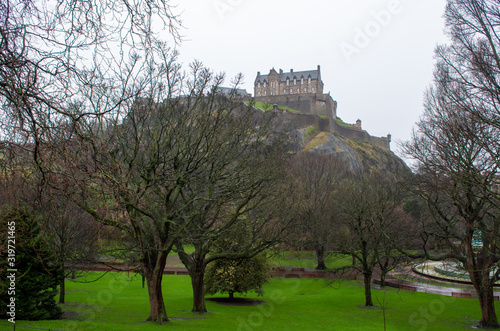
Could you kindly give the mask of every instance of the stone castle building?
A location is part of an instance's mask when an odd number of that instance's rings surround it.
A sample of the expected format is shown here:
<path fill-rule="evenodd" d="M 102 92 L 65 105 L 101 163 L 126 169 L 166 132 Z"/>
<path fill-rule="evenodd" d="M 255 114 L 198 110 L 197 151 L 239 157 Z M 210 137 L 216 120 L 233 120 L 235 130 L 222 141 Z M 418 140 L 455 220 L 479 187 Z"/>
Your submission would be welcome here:
<path fill-rule="evenodd" d="M 274 105 L 285 106 L 299 111 L 300 113 L 287 112 L 280 114 L 280 120 L 284 123 L 294 124 L 301 127 L 311 125 L 317 126 L 320 130 L 324 130 L 329 127 L 329 131 L 338 133 L 350 139 L 355 139 L 368 142 L 385 148 L 390 149 L 391 136 L 383 137 L 373 137 L 361 128 L 361 121 L 357 120 L 356 124 L 351 125 L 341 124 L 337 121 L 337 102 L 333 100 L 329 93 L 325 94 L 323 90 L 324 86 L 321 76 L 320 66 L 318 65 L 316 70 L 300 71 L 294 71 L 292 68 L 289 72 L 285 72 L 281 69 L 277 72 L 273 67 L 269 73 L 264 75 L 258 72 L 254 83 L 254 101 Z M 277 106 L 275 106 L 273 111 L 278 111 Z"/>
<path fill-rule="evenodd" d="M 333 120 L 336 116 L 337 102 L 332 99 L 329 93 L 324 95 L 323 90 L 324 85 L 321 76 L 320 66 L 318 65 L 316 70 L 302 71 L 295 71 L 292 69 L 288 72 L 284 72 L 281 68 L 278 73 L 274 68 L 270 70 L 269 74 L 264 75 L 258 72 L 254 84 L 254 100 L 258 101 L 285 106 L 298 110 L 302 113 L 322 116 L 327 117 Z"/>
<path fill-rule="evenodd" d="M 255 93 L 255 97 L 302 94 L 323 94 L 323 83 L 321 79 L 320 66 L 318 65 L 317 70 L 294 72 L 293 69 L 286 73 L 281 69 L 277 73 L 274 68 L 270 70 L 269 74 L 263 75 L 258 71 L 254 87 Z"/>

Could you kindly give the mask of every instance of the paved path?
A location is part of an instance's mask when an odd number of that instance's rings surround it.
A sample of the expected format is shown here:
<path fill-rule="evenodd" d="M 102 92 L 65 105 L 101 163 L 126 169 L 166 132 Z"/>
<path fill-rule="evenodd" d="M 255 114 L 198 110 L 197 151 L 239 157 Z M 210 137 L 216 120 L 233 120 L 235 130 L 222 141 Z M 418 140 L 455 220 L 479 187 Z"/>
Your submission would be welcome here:
<path fill-rule="evenodd" d="M 441 286 L 423 283 L 416 281 L 397 278 L 392 275 L 388 275 L 386 279 L 386 286 L 397 288 L 404 290 L 435 294 L 455 297 L 470 298 L 478 298 L 477 294 L 472 285 L 466 285 L 468 288 L 461 288 L 453 287 L 453 283 L 443 281 Z M 427 278 L 418 274 L 414 273 L 408 267 L 402 275 L 403 278 L 411 273 L 412 275 L 421 279 L 424 281 L 436 281 L 435 277 L 431 278 Z M 380 281 L 375 276 L 372 280 L 379 288 Z M 494 292 L 494 300 L 499 300 L 500 296 L 500 292 Z M 457 286 L 465 286 L 462 284 L 457 284 Z"/>
<path fill-rule="evenodd" d="M 391 287 L 397 288 L 403 290 L 414 291 L 419 292 L 436 294 L 448 296 L 467 298 L 477 298 L 476 292 L 474 290 L 470 290 L 451 287 L 440 286 L 399 279 L 391 276 L 390 275 L 386 281 L 386 286 Z M 373 282 L 379 288 L 380 280 L 374 280 Z M 495 293 L 495 300 L 498 300 L 498 295 L 499 294 Z"/>

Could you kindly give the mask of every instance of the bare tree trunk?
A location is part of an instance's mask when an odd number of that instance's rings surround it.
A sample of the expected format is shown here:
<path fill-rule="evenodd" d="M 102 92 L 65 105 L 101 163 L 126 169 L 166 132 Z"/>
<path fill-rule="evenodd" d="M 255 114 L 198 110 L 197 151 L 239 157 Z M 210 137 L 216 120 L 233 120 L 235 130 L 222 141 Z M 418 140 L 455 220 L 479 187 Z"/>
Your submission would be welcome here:
<path fill-rule="evenodd" d="M 205 303 L 204 290 L 204 278 L 205 266 L 203 262 L 201 263 L 195 263 L 193 268 L 189 271 L 191 278 L 193 294 L 193 307 L 192 312 L 196 312 L 201 314 L 207 312 Z"/>
<path fill-rule="evenodd" d="M 386 277 L 387 274 L 389 269 L 390 269 L 389 265 L 389 261 L 387 258 L 382 264 L 379 260 L 380 276 L 380 285 L 381 287 L 385 287 Z"/>
<path fill-rule="evenodd" d="M 60 282 L 59 299 L 59 304 L 64 304 L 65 302 L 65 276 L 63 272 Z"/>
<path fill-rule="evenodd" d="M 61 277 L 59 283 L 59 304 L 64 304 L 65 302 L 65 279 L 66 271 L 63 260 L 60 260 L 59 263 L 61 270 Z"/>
<path fill-rule="evenodd" d="M 178 253 L 181 261 L 188 270 L 191 279 L 193 295 L 193 307 L 192 312 L 196 312 L 201 314 L 207 312 L 206 305 L 205 306 L 204 277 L 206 264 L 205 263 L 205 254 L 201 253 L 198 250 L 200 246 L 195 244 L 195 252 L 190 255 L 184 252 L 182 245 L 178 247 L 179 249 Z"/>
<path fill-rule="evenodd" d="M 168 321 L 168 319 L 166 311 L 161 287 L 162 283 L 163 271 L 165 267 L 167 254 L 160 252 L 158 257 L 154 266 L 148 266 L 146 262 L 143 268 L 146 278 L 149 298 L 150 306 L 150 315 L 147 320 L 161 324 Z"/>
<path fill-rule="evenodd" d="M 383 270 L 381 270 L 380 281 L 380 285 L 381 287 L 385 287 L 386 278 L 386 274 L 388 274 Z"/>
<path fill-rule="evenodd" d="M 480 275 L 474 275 L 474 272 L 468 272 L 472 276 L 471 278 L 478 296 L 481 310 L 481 319 L 479 325 L 483 328 L 491 329 L 500 327 L 496 314 L 494 306 L 494 295 L 492 286 L 484 285 L 489 283 L 489 275 L 487 274 L 479 276 Z"/>
<path fill-rule="evenodd" d="M 465 241 L 466 255 L 467 260 L 465 263 L 469 276 L 478 296 L 481 312 L 481 319 L 479 325 L 483 328 L 500 328 L 494 306 L 494 298 L 493 287 L 490 283 L 490 271 L 492 264 L 487 261 L 483 256 L 487 254 L 480 254 L 476 258 L 472 243 L 474 235 L 474 229 L 471 221 L 466 233 Z M 487 244 L 483 243 L 487 248 Z"/>
<path fill-rule="evenodd" d="M 483 328 L 499 328 L 499 325 L 495 310 L 494 304 L 493 287 L 485 287 L 484 289 L 478 292 L 481 310 L 481 319 L 479 324 Z"/>
<path fill-rule="evenodd" d="M 234 299 L 234 292 L 230 290 L 229 293 L 229 299 L 232 300 Z"/>
<path fill-rule="evenodd" d="M 373 303 L 371 293 L 371 274 L 365 273 L 364 274 L 364 279 L 365 297 L 365 306 L 373 306 Z"/>
<path fill-rule="evenodd" d="M 316 270 L 326 270 L 327 268 L 325 264 L 324 255 L 325 250 L 324 246 L 320 245 L 316 245 L 315 250 L 318 264 L 317 265 Z"/>

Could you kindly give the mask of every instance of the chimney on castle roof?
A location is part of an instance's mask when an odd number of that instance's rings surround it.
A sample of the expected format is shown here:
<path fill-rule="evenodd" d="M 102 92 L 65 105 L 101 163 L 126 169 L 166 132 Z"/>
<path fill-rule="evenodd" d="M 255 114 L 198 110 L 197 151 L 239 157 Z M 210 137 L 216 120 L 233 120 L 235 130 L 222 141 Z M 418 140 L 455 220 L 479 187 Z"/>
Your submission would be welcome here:
<path fill-rule="evenodd" d="M 290 69 L 290 73 L 293 73 L 293 69 Z"/>
<path fill-rule="evenodd" d="M 283 71 L 280 67 L 279 72 L 281 74 L 283 74 Z"/>
<path fill-rule="evenodd" d="M 259 75 L 261 74 L 259 70 L 257 73 L 257 76 L 261 76 Z"/>
<path fill-rule="evenodd" d="M 318 71 L 320 71 L 320 65 L 318 65 L 317 68 Z"/>

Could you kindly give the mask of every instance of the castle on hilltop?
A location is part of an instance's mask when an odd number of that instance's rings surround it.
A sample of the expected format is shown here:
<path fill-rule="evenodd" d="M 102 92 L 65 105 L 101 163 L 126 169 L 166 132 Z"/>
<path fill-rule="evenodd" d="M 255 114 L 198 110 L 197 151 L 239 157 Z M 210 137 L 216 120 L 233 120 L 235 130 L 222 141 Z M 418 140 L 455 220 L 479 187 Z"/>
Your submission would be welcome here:
<path fill-rule="evenodd" d="M 254 101 L 275 105 L 273 111 L 279 113 L 279 122 L 291 124 L 300 128 L 313 125 L 322 131 L 328 131 L 337 133 L 347 138 L 367 142 L 385 148 L 390 149 L 391 136 L 383 137 L 373 137 L 361 128 L 361 120 L 352 125 L 343 123 L 337 116 L 337 103 L 330 95 L 323 92 L 324 86 L 321 76 L 320 66 L 318 65 L 316 70 L 296 71 L 292 69 L 287 73 L 280 69 L 278 73 L 273 67 L 265 76 L 259 71 L 254 82 Z M 299 113 L 290 112 L 277 107 L 284 106 L 298 111 Z"/>
<path fill-rule="evenodd" d="M 294 72 L 293 69 L 286 73 L 281 69 L 277 73 L 273 67 L 268 75 L 262 75 L 258 71 L 254 88 L 256 97 L 280 95 L 305 94 L 316 93 L 323 94 L 323 83 L 321 79 L 320 66 L 318 65 L 317 70 Z"/>
<path fill-rule="evenodd" d="M 254 84 L 254 95 L 255 101 L 258 101 L 285 106 L 294 109 L 298 110 L 303 113 L 316 115 L 325 116 L 333 120 L 336 116 L 337 103 L 331 98 L 330 94 L 324 94 L 323 89 L 324 85 L 321 76 L 320 66 L 318 65 L 317 70 L 301 71 L 295 71 L 292 69 L 288 73 L 279 68 L 279 74 L 273 67 L 267 75 L 263 75 L 258 71 Z"/>

